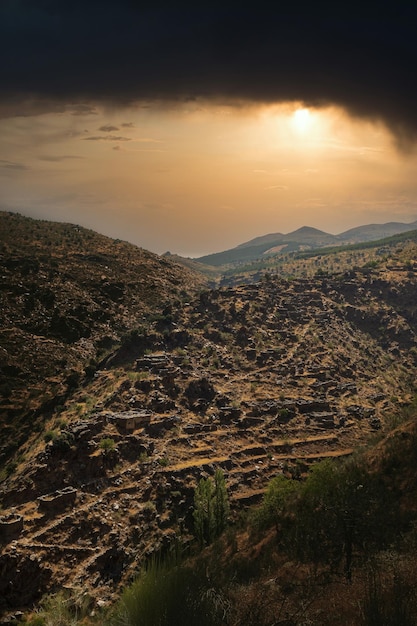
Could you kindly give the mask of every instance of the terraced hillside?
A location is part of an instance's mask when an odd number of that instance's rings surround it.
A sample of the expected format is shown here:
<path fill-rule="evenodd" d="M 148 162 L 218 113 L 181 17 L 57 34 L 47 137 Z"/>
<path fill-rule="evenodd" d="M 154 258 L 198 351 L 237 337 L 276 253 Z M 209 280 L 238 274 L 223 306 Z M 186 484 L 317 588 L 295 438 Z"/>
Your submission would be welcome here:
<path fill-rule="evenodd" d="M 44 432 L 39 434 L 25 460 L 2 485 L 2 527 L 4 546 L 0 561 L 2 576 L 0 587 L 3 612 L 32 604 L 46 591 L 68 586 L 87 589 L 99 604 L 109 603 L 146 557 L 169 546 L 176 538 L 188 543 L 192 538 L 193 491 L 199 479 L 213 474 L 217 466 L 224 470 L 233 520 L 241 508 L 259 499 L 269 479 L 281 473 L 298 477 L 318 458 L 348 455 L 380 429 L 414 393 L 417 355 L 416 278 L 414 267 L 399 258 L 388 267 L 358 271 L 342 275 L 293 280 L 264 279 L 260 283 L 202 292 L 181 305 L 167 305 L 160 315 L 147 319 L 120 347 L 103 358 L 91 379 L 85 379 L 51 416 Z"/>

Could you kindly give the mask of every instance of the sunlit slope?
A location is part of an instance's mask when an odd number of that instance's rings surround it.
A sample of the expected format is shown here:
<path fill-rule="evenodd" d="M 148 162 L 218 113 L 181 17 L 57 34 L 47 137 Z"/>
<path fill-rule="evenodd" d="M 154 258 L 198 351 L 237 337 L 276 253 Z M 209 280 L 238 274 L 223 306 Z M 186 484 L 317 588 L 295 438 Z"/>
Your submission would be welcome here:
<path fill-rule="evenodd" d="M 112 239 L 75 225 L 36 220 L 0 211 L 0 385 L 1 397 L 0 462 L 26 438 L 38 418 L 43 420 L 49 408 L 62 401 L 71 386 L 83 377 L 87 363 L 96 361 L 105 350 L 119 341 L 121 336 L 141 323 L 143 318 L 180 299 L 204 284 L 204 278 L 191 270 L 128 243 Z"/>

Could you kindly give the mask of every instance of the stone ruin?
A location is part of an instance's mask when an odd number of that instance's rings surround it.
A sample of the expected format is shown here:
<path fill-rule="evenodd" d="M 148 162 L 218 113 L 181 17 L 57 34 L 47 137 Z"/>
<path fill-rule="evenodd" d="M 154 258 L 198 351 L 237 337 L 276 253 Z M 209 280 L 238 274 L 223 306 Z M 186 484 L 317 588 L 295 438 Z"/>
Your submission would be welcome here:
<path fill-rule="evenodd" d="M 150 424 L 152 415 L 151 411 L 141 410 L 135 411 L 130 411 L 118 412 L 108 416 L 108 421 L 115 424 L 120 433 L 125 434 L 131 434 L 136 430 Z"/>
<path fill-rule="evenodd" d="M 69 486 L 49 494 L 46 494 L 37 498 L 39 510 L 45 513 L 52 513 L 56 511 L 60 511 L 63 509 L 73 505 L 76 499 L 77 491 L 74 487 Z"/>
<path fill-rule="evenodd" d="M 19 536 L 23 530 L 24 524 L 24 519 L 22 515 L 14 513 L 10 513 L 0 517 L 0 542 L 7 543 L 12 540 Z"/>

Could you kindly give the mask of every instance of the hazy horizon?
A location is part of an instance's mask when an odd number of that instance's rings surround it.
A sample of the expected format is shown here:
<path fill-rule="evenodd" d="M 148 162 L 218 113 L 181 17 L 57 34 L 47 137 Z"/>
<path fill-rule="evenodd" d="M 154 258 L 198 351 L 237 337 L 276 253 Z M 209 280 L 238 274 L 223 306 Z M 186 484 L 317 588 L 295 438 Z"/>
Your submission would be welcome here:
<path fill-rule="evenodd" d="M 228 247 L 217 250 L 209 250 L 202 253 L 198 252 L 194 254 L 182 254 L 172 249 L 167 249 L 163 252 L 158 252 L 145 247 L 127 238 L 122 238 L 122 240 L 159 255 L 167 253 L 180 256 L 187 258 L 194 259 L 219 252 L 223 252 L 260 237 L 277 234 L 287 235 L 306 227 L 319 230 L 327 234 L 334 235 L 340 235 L 352 228 L 359 228 L 363 226 L 374 225 L 383 225 L 392 222 L 398 222 L 398 220 L 387 220 L 387 222 L 361 223 L 340 231 L 331 231 L 324 228 L 318 228 L 312 224 L 304 224 L 290 231 L 273 231 L 255 234 L 244 240 L 229 245 Z M 21 211 L 0 207 L 0 211 L 4 210 L 8 212 L 19 214 L 25 217 L 36 219 L 66 223 L 90 229 L 102 235 L 115 239 L 121 239 L 110 232 L 105 232 L 97 228 L 92 228 L 84 225 L 78 222 L 74 222 L 66 220 L 52 220 L 51 218 L 37 217 Z M 417 220 L 417 216 L 409 221 L 399 223 L 410 224 Z"/>

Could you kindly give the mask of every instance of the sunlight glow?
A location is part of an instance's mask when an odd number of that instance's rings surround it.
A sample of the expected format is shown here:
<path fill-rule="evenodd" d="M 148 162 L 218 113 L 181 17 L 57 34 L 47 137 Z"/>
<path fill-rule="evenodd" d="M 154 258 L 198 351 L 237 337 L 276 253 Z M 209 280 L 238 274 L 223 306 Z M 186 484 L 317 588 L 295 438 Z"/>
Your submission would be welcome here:
<path fill-rule="evenodd" d="M 300 108 L 295 111 L 292 116 L 291 121 L 292 125 L 296 131 L 300 134 L 305 134 L 309 129 L 311 125 L 312 119 L 309 109 L 305 108 Z"/>
<path fill-rule="evenodd" d="M 417 152 L 406 155 L 397 151 L 387 130 L 379 124 L 350 117 L 340 108 L 308 106 L 302 102 L 247 107 L 186 103 L 181 109 L 132 107 L 117 111 L 97 108 L 94 113 L 79 115 L 56 113 L 40 116 L 0 119 L 0 182 L 2 206 L 36 217 L 76 223 L 160 253 L 170 250 L 190 256 L 223 250 L 250 239 L 254 233 L 289 232 L 307 224 L 335 234 L 359 224 L 392 221 L 412 222 L 417 217 Z"/>

